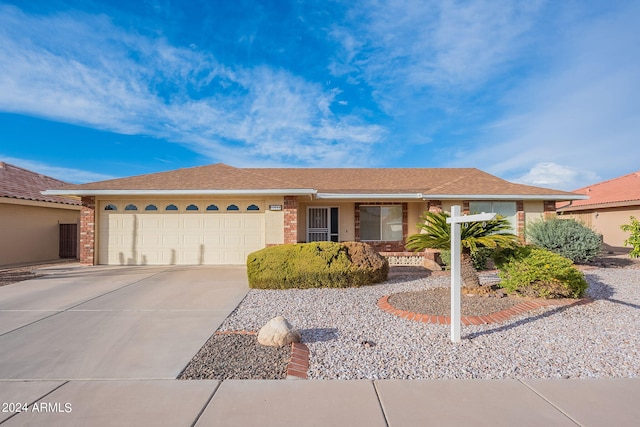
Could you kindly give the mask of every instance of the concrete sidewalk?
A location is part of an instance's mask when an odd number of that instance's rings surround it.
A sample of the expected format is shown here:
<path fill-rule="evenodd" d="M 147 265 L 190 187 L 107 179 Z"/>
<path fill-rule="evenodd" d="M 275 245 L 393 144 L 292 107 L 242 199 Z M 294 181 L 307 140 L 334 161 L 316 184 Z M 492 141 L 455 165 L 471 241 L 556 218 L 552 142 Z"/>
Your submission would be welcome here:
<path fill-rule="evenodd" d="M 0 420 L 1 426 L 211 426 L 411 426 L 422 425 L 455 426 L 635 426 L 640 418 L 640 379 L 612 379 L 586 380 L 449 380 L 315 381 L 293 380 L 269 381 L 241 380 L 214 381 L 145 380 L 45 381 L 0 381 L 0 400 L 3 404 Z M 26 412 L 12 413 L 16 408 L 5 405 L 10 402 L 26 404 Z"/>

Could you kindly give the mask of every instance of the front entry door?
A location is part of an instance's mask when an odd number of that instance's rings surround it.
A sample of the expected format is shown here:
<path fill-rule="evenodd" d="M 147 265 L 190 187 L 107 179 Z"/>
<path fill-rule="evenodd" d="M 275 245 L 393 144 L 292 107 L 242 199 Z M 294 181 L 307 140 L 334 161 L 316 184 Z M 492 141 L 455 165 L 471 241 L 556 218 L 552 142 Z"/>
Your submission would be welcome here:
<path fill-rule="evenodd" d="M 322 241 L 330 241 L 337 242 L 339 241 L 338 214 L 338 207 L 309 207 L 307 217 L 307 242 Z"/>

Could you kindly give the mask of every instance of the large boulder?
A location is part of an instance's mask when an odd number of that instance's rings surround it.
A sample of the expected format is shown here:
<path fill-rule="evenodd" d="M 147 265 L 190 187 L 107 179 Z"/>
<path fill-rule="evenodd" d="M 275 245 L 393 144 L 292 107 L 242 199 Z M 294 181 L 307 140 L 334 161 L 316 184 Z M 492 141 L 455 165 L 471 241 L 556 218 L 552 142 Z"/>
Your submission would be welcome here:
<path fill-rule="evenodd" d="M 294 342 L 297 343 L 301 342 L 301 334 L 282 316 L 277 316 L 268 322 L 259 330 L 257 338 L 260 345 L 279 347 L 290 344 Z"/>

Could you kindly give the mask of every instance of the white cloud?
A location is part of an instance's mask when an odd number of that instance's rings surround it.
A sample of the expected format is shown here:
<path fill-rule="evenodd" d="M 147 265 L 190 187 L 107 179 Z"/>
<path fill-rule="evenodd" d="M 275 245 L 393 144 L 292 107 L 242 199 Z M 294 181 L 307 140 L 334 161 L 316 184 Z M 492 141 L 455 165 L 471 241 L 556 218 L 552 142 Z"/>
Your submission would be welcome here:
<path fill-rule="evenodd" d="M 50 165 L 42 162 L 6 156 L 0 154 L 0 161 L 11 164 L 47 176 L 63 181 L 71 183 L 82 183 L 105 180 L 111 179 L 116 177 L 73 168 L 67 168 Z"/>
<path fill-rule="evenodd" d="M 385 132 L 382 127 L 365 123 L 354 116 L 335 116 L 330 110 L 337 94 L 285 71 L 261 67 L 253 68 L 227 67 L 208 54 L 191 49 L 171 46 L 163 38 L 151 38 L 116 27 L 107 17 L 81 14 L 60 14 L 47 17 L 34 17 L 8 5 L 0 8 L 0 111 L 27 114 L 127 134 L 140 134 L 177 141 L 217 161 L 237 160 L 237 146 L 256 161 L 273 161 L 325 165 L 328 160 L 347 163 L 356 156 L 366 162 L 372 145 L 381 140 Z"/>
<path fill-rule="evenodd" d="M 593 172 L 567 166 L 560 165 L 550 162 L 548 163 L 540 163 L 535 165 L 525 174 L 513 180 L 516 182 L 530 185 L 568 190 L 574 190 L 582 186 L 581 183 L 586 182 L 596 183 L 602 179 Z"/>

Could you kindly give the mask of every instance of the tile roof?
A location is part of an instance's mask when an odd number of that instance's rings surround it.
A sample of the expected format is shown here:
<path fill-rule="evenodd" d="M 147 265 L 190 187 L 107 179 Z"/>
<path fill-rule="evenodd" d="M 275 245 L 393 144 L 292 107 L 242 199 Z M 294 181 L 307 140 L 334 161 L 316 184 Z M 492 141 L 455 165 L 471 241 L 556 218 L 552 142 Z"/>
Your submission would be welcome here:
<path fill-rule="evenodd" d="M 392 194 L 421 193 L 425 195 L 537 195 L 553 195 L 557 199 L 564 197 L 575 198 L 575 194 L 557 190 L 512 183 L 474 168 L 237 168 L 220 163 L 211 165 L 78 185 L 65 185 L 61 190 L 81 191 L 88 195 L 91 191 L 136 190 L 170 191 L 175 190 L 267 190 L 310 189 L 321 193 L 354 194 Z"/>
<path fill-rule="evenodd" d="M 80 200 L 75 198 L 47 195 L 41 195 L 41 191 L 59 188 L 68 183 L 33 172 L 4 162 L 0 162 L 0 197 L 4 197 L 17 199 L 57 203 L 73 205 L 81 205 Z"/>
<path fill-rule="evenodd" d="M 566 204 L 559 204 L 558 208 L 565 211 L 590 209 L 595 207 L 640 205 L 640 170 L 620 177 L 590 185 L 573 191 L 574 193 L 581 194 L 588 196 L 589 200 L 577 200 L 572 202 L 571 206 L 566 206 Z"/>

